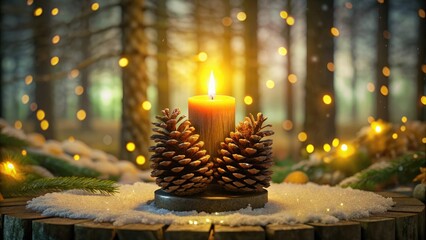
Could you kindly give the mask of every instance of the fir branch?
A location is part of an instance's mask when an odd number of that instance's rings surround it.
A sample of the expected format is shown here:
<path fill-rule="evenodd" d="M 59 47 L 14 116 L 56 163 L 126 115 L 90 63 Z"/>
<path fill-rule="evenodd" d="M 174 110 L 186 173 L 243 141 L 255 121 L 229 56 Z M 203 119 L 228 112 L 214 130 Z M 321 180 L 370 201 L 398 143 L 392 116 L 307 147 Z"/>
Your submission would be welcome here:
<path fill-rule="evenodd" d="M 389 166 L 381 169 L 369 169 L 360 173 L 356 179 L 358 180 L 342 187 L 349 187 L 359 189 L 363 189 L 372 190 L 377 184 L 384 183 L 389 180 L 393 177 L 397 177 L 400 182 L 405 183 L 409 182 L 415 177 L 417 173 L 419 168 L 426 165 L 426 158 L 424 152 L 416 152 L 407 154 L 392 161 Z"/>
<path fill-rule="evenodd" d="M 8 149 L 11 148 L 22 148 L 28 146 L 28 142 L 24 140 L 13 136 L 7 135 L 3 133 L 0 133 L 0 148 Z"/>
<path fill-rule="evenodd" d="M 34 196 L 50 192 L 54 192 L 75 189 L 83 190 L 95 194 L 113 194 L 118 192 L 118 188 L 114 181 L 98 179 L 94 178 L 76 177 L 58 177 L 54 178 L 41 178 L 30 181 L 23 182 L 22 184 L 16 185 L 13 190 L 2 193 L 7 197 L 26 196 Z"/>

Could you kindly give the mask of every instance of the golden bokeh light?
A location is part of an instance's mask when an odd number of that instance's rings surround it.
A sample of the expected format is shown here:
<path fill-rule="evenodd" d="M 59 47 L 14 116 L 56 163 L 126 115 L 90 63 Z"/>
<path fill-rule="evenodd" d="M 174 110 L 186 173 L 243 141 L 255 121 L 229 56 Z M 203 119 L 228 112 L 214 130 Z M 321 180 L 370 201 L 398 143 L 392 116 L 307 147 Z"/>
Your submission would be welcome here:
<path fill-rule="evenodd" d="M 401 127 L 400 125 L 400 130 L 401 132 L 405 132 L 406 130 L 406 126 L 402 125 Z"/>
<path fill-rule="evenodd" d="M 240 21 L 245 21 L 247 17 L 246 13 L 241 11 L 242 12 L 238 12 L 237 15 L 237 19 Z"/>
<path fill-rule="evenodd" d="M 418 11 L 418 15 L 419 17 L 424 19 L 426 17 L 426 13 L 424 9 L 420 8 Z"/>
<path fill-rule="evenodd" d="M 42 15 L 43 11 L 44 10 L 40 7 L 39 7 L 35 9 L 34 12 L 34 16 L 36 16 L 37 17 Z"/>
<path fill-rule="evenodd" d="M 91 10 L 93 11 L 97 11 L 98 10 L 100 6 L 99 3 L 96 2 L 91 5 Z"/>
<path fill-rule="evenodd" d="M 421 68 L 423 73 L 425 73 L 426 75 L 426 64 L 422 64 Z"/>
<path fill-rule="evenodd" d="M 30 6 L 33 4 L 33 0 L 27 0 L 27 5 Z"/>
<path fill-rule="evenodd" d="M 78 69 L 75 69 L 71 70 L 68 77 L 71 79 L 77 78 L 79 76 L 80 72 Z"/>
<path fill-rule="evenodd" d="M 198 61 L 203 62 L 205 62 L 208 58 L 208 56 L 206 52 L 201 52 L 199 53 L 198 53 L 197 57 Z"/>
<path fill-rule="evenodd" d="M 40 123 L 40 128 L 44 131 L 46 131 L 49 127 L 49 122 L 46 120 L 42 120 Z"/>
<path fill-rule="evenodd" d="M 28 75 L 24 78 L 26 79 L 24 80 L 26 85 L 30 85 L 33 81 L 33 79 L 32 75 Z"/>
<path fill-rule="evenodd" d="M 323 148 L 325 152 L 330 152 L 331 150 L 331 145 L 327 143 L 323 145 Z"/>
<path fill-rule="evenodd" d="M 28 103 L 30 98 L 29 97 L 27 94 L 24 94 L 21 98 L 21 100 L 23 104 L 27 104 Z"/>
<path fill-rule="evenodd" d="M 332 142 L 332 146 L 335 147 L 339 146 L 340 142 L 341 141 L 337 138 L 334 138 Z"/>
<path fill-rule="evenodd" d="M 338 37 L 340 35 L 340 31 L 337 29 L 339 28 L 333 27 L 330 29 L 331 34 L 335 37 Z"/>
<path fill-rule="evenodd" d="M 367 90 L 370 92 L 374 92 L 375 91 L 375 87 L 374 83 L 370 82 L 368 83 L 367 84 Z"/>
<path fill-rule="evenodd" d="M 405 116 L 402 116 L 401 118 L 401 122 L 406 123 L 408 120 L 409 119 Z"/>
<path fill-rule="evenodd" d="M 24 148 L 21 152 L 22 157 L 23 156 L 27 156 L 27 152 Z"/>
<path fill-rule="evenodd" d="M 296 75 L 294 74 L 289 74 L 288 76 L 288 80 L 290 83 L 295 84 L 298 80 Z"/>
<path fill-rule="evenodd" d="M 377 0 L 378 3 L 383 4 L 385 0 Z"/>
<path fill-rule="evenodd" d="M 333 62 L 329 62 L 328 61 L 327 66 L 328 71 L 333 72 L 334 72 L 335 68 L 335 66 Z"/>
<path fill-rule="evenodd" d="M 346 1 L 345 6 L 347 9 L 352 9 L 353 8 L 353 4 L 351 2 L 347 2 Z"/>
<path fill-rule="evenodd" d="M 384 85 L 382 85 L 380 89 L 380 91 L 383 96 L 387 96 L 389 93 L 388 87 Z"/>
<path fill-rule="evenodd" d="M 298 136 L 297 135 L 299 141 L 301 142 L 305 142 L 307 139 L 308 138 L 307 133 L 302 131 L 302 132 L 299 133 Z"/>
<path fill-rule="evenodd" d="M 39 121 L 43 120 L 45 117 L 45 112 L 41 109 L 40 109 L 36 112 L 36 116 Z"/>
<path fill-rule="evenodd" d="M 144 156 L 140 155 L 139 154 L 136 158 L 136 163 L 139 165 L 144 165 L 146 162 L 146 158 Z"/>
<path fill-rule="evenodd" d="M 288 16 L 288 15 L 287 11 L 280 11 L 280 16 L 282 19 L 286 19 Z"/>
<path fill-rule="evenodd" d="M 22 122 L 18 120 L 14 122 L 14 127 L 17 129 L 22 129 L 23 124 L 22 123 Z"/>
<path fill-rule="evenodd" d="M 37 103 L 34 102 L 30 104 L 30 110 L 34 112 L 35 111 L 36 111 L 38 107 Z"/>
<path fill-rule="evenodd" d="M 52 66 L 56 66 L 59 62 L 60 60 L 58 56 L 55 56 L 51 58 L 50 62 Z"/>
<path fill-rule="evenodd" d="M 324 94 L 322 99 L 325 104 L 328 105 L 332 103 L 332 97 L 330 95 L 326 94 Z"/>
<path fill-rule="evenodd" d="M 7 175 L 14 177 L 16 177 L 17 173 L 15 165 L 11 162 L 10 161 L 6 161 L 1 164 L 3 165 L 0 170 L 1 173 Z"/>
<path fill-rule="evenodd" d="M 306 147 L 307 154 L 308 153 L 313 153 L 315 149 L 313 145 L 312 144 L 308 144 Z"/>
<path fill-rule="evenodd" d="M 79 154 L 75 154 L 73 157 L 73 158 L 75 161 L 79 161 L 81 157 L 80 156 Z"/>
<path fill-rule="evenodd" d="M 393 133 L 392 135 L 392 139 L 397 139 L 398 138 L 398 134 L 397 133 Z"/>
<path fill-rule="evenodd" d="M 226 27 L 228 27 L 232 25 L 233 21 L 231 17 L 226 17 L 222 18 L 222 24 Z"/>
<path fill-rule="evenodd" d="M 293 122 L 290 120 L 285 120 L 282 124 L 283 129 L 287 131 L 291 131 L 289 130 L 293 129 Z"/>
<path fill-rule="evenodd" d="M 142 105 L 142 109 L 148 111 L 152 108 L 152 105 L 150 101 L 147 100 L 143 102 Z"/>
<path fill-rule="evenodd" d="M 390 70 L 390 68 L 386 66 L 382 68 L 382 73 L 385 77 L 389 77 L 391 73 Z"/>
<path fill-rule="evenodd" d="M 51 11 L 52 16 L 56 16 L 59 12 L 59 9 L 57 8 L 53 8 Z"/>
<path fill-rule="evenodd" d="M 423 137 L 422 139 L 422 143 L 426 144 L 426 137 Z"/>
<path fill-rule="evenodd" d="M 420 98 L 420 102 L 424 105 L 426 105 L 426 96 L 423 96 Z"/>
<path fill-rule="evenodd" d="M 128 142 L 126 145 L 126 150 L 130 152 L 133 152 L 136 148 L 136 147 L 135 143 L 131 142 Z"/>
<path fill-rule="evenodd" d="M 84 92 L 84 88 L 80 85 L 79 85 L 75 87 L 74 92 L 77 96 L 79 96 L 83 94 Z"/>
<path fill-rule="evenodd" d="M 127 66 L 128 66 L 129 62 L 129 60 L 125 57 L 121 57 L 118 62 L 119 66 L 123 68 Z"/>
<path fill-rule="evenodd" d="M 292 26 L 295 24 L 295 20 L 294 17 L 290 16 L 288 16 L 286 20 L 287 25 Z"/>
<path fill-rule="evenodd" d="M 375 120 L 375 118 L 371 116 L 370 116 L 367 118 L 367 122 L 370 124 L 372 124 Z"/>
<path fill-rule="evenodd" d="M 287 54 L 287 49 L 284 47 L 279 47 L 278 49 L 278 53 L 282 56 L 286 56 Z"/>
<path fill-rule="evenodd" d="M 52 44 L 58 44 L 59 43 L 61 39 L 59 35 L 54 35 L 56 36 L 53 36 L 51 40 Z"/>
<path fill-rule="evenodd" d="M 247 105 L 251 105 L 253 102 L 253 100 L 251 96 L 245 96 L 244 99 L 244 103 Z"/>
<path fill-rule="evenodd" d="M 265 84 L 267 88 L 272 89 L 275 87 L 275 82 L 272 80 L 267 80 Z"/>
<path fill-rule="evenodd" d="M 85 120 L 87 116 L 86 111 L 82 109 L 81 109 L 79 110 L 78 110 L 76 114 L 76 118 L 81 121 Z"/>

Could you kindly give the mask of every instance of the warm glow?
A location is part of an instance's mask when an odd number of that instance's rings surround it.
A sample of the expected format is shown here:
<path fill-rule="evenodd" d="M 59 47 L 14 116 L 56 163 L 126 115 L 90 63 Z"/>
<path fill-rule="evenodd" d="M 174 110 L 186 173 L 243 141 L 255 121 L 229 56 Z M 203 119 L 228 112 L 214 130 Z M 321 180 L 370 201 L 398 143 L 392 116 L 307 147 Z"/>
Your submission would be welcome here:
<path fill-rule="evenodd" d="M 30 104 L 30 110 L 34 112 L 35 111 L 36 111 L 38 107 L 37 103 L 34 102 Z"/>
<path fill-rule="evenodd" d="M 291 130 L 293 127 L 293 122 L 289 120 L 285 120 L 282 124 L 283 129 L 287 131 Z"/>
<path fill-rule="evenodd" d="M 53 8 L 51 11 L 52 16 L 56 16 L 59 12 L 59 9 L 57 8 Z"/>
<path fill-rule="evenodd" d="M 75 161 L 79 161 L 81 157 L 80 156 L 79 154 L 75 154 L 73 157 Z"/>
<path fill-rule="evenodd" d="M 426 16 L 425 10 L 420 8 L 418 11 L 418 16 L 421 18 L 425 18 Z"/>
<path fill-rule="evenodd" d="M 293 84 L 297 82 L 298 80 L 296 75 L 294 74 L 289 74 L 288 77 L 288 81 Z"/>
<path fill-rule="evenodd" d="M 332 146 L 335 147 L 337 147 L 338 146 L 340 142 L 338 138 L 334 138 L 332 142 Z"/>
<path fill-rule="evenodd" d="M 381 123 L 380 125 L 380 122 L 374 121 L 371 123 L 371 127 L 375 133 L 381 133 L 383 131 L 383 127 Z"/>
<path fill-rule="evenodd" d="M 142 109 L 148 111 L 152 108 L 152 103 L 151 105 L 150 101 L 147 100 L 143 102 L 142 105 Z"/>
<path fill-rule="evenodd" d="M 48 129 L 49 127 L 49 122 L 46 120 L 42 120 L 40 123 L 40 128 L 44 131 Z"/>
<path fill-rule="evenodd" d="M 290 17 L 287 17 L 286 22 L 289 26 L 291 26 L 295 24 L 295 20 L 292 16 L 288 16 Z"/>
<path fill-rule="evenodd" d="M 298 135 L 298 140 L 301 142 L 305 142 L 307 140 L 307 136 L 308 137 L 306 132 L 300 132 Z"/>
<path fill-rule="evenodd" d="M 376 125 L 378 126 L 375 126 L 374 130 L 377 134 L 378 133 L 382 132 L 382 127 L 380 125 Z"/>
<path fill-rule="evenodd" d="M 375 121 L 374 117 L 370 116 L 367 118 L 367 122 L 370 124 L 371 124 Z"/>
<path fill-rule="evenodd" d="M 43 12 L 43 9 L 39 7 L 40 8 L 36 8 L 34 11 L 34 16 L 37 16 L 35 17 L 40 16 L 41 16 Z"/>
<path fill-rule="evenodd" d="M 232 25 L 233 21 L 231 17 L 226 17 L 222 18 L 222 24 L 226 27 L 228 27 Z"/>
<path fill-rule="evenodd" d="M 426 73 L 426 64 L 422 64 L 421 68 L 423 73 Z"/>
<path fill-rule="evenodd" d="M 126 145 L 126 147 L 127 151 L 132 152 L 136 149 L 135 143 L 131 142 L 128 142 Z"/>
<path fill-rule="evenodd" d="M 351 2 L 347 2 L 346 1 L 345 6 L 347 9 L 352 9 L 353 6 Z"/>
<path fill-rule="evenodd" d="M 330 72 L 334 72 L 335 68 L 335 67 L 334 63 L 330 62 L 327 63 L 327 68 Z"/>
<path fill-rule="evenodd" d="M 244 12 L 238 12 L 237 15 L 237 19 L 240 21 L 245 21 L 247 17 L 246 13 Z"/>
<path fill-rule="evenodd" d="M 37 119 L 40 121 L 44 119 L 45 117 L 45 112 L 41 109 L 39 109 L 36 114 Z"/>
<path fill-rule="evenodd" d="M 78 69 L 73 69 L 69 74 L 69 78 L 72 79 L 73 79 L 79 76 L 80 73 Z"/>
<path fill-rule="evenodd" d="M 387 87 L 384 85 L 382 85 L 380 89 L 380 91 L 382 95 L 387 96 L 389 92 L 388 87 Z"/>
<path fill-rule="evenodd" d="M 30 6 L 33 4 L 33 0 L 27 0 L 27 5 Z"/>
<path fill-rule="evenodd" d="M 29 101 L 29 96 L 26 94 L 24 94 L 21 98 L 21 100 L 23 104 L 27 104 Z"/>
<path fill-rule="evenodd" d="M 341 147 L 340 147 L 338 152 L 341 157 L 345 158 L 349 157 L 355 153 L 355 148 L 353 146 L 346 144 L 342 144 Z"/>
<path fill-rule="evenodd" d="M 332 27 L 330 30 L 331 34 L 335 37 L 338 37 L 340 34 L 339 30 L 335 27 Z"/>
<path fill-rule="evenodd" d="M 422 96 L 420 100 L 423 105 L 426 105 L 426 96 Z"/>
<path fill-rule="evenodd" d="M 24 148 L 21 152 L 22 157 L 23 156 L 26 156 L 27 154 L 27 152 Z"/>
<path fill-rule="evenodd" d="M 136 163 L 139 165 L 144 165 L 146 161 L 146 158 L 143 156 L 142 155 L 138 155 L 136 158 Z"/>
<path fill-rule="evenodd" d="M 406 116 L 403 116 L 401 119 L 402 122 L 405 123 L 409 120 L 408 119 Z"/>
<path fill-rule="evenodd" d="M 267 88 L 271 89 L 275 87 L 275 82 L 272 80 L 267 80 L 266 83 L 265 82 Z"/>
<path fill-rule="evenodd" d="M 91 5 L 91 10 L 93 11 L 97 11 L 98 10 L 100 6 L 99 3 L 96 2 Z"/>
<path fill-rule="evenodd" d="M 75 137 L 73 136 L 69 136 L 68 139 L 68 141 L 73 142 L 75 142 Z"/>
<path fill-rule="evenodd" d="M 327 94 L 322 97 L 324 98 L 322 98 L 324 103 L 328 105 L 332 103 L 332 97 L 329 95 Z"/>
<path fill-rule="evenodd" d="M 1 163 L 3 164 L 3 168 L 1 172 L 4 174 L 9 175 L 13 177 L 17 174 L 16 169 L 13 163 L 12 163 L 8 161 Z"/>
<path fill-rule="evenodd" d="M 397 139 L 398 138 L 398 134 L 397 133 L 393 133 L 392 136 L 393 139 Z"/>
<path fill-rule="evenodd" d="M 206 52 L 201 52 L 197 55 L 198 61 L 203 62 L 205 62 L 208 58 L 208 56 Z"/>
<path fill-rule="evenodd" d="M 374 83 L 370 82 L 368 83 L 367 84 L 367 90 L 370 92 L 374 92 L 375 91 L 375 87 Z"/>
<path fill-rule="evenodd" d="M 313 153 L 315 149 L 313 145 L 312 144 L 308 144 L 306 147 L 306 151 L 309 153 Z"/>
<path fill-rule="evenodd" d="M 59 43 L 60 39 L 60 36 L 58 35 L 54 35 L 56 36 L 53 36 L 51 40 L 52 44 L 56 44 Z"/>
<path fill-rule="evenodd" d="M 385 0 L 377 0 L 378 3 L 383 4 Z"/>
<path fill-rule="evenodd" d="M 14 127 L 17 129 L 21 129 L 22 127 L 22 122 L 18 120 L 16 122 L 15 120 Z"/>
<path fill-rule="evenodd" d="M 244 103 L 247 105 L 251 105 L 253 102 L 253 100 L 251 96 L 245 96 L 244 99 Z"/>
<path fill-rule="evenodd" d="M 282 11 L 280 12 L 280 16 L 282 19 L 286 19 L 288 17 L 288 13 L 286 11 Z"/>
<path fill-rule="evenodd" d="M 51 58 L 50 62 L 52 66 L 54 66 L 58 64 L 60 59 L 58 58 L 60 57 L 55 56 Z"/>
<path fill-rule="evenodd" d="M 347 144 L 342 144 L 340 148 L 341 150 L 345 152 L 346 151 L 348 151 L 348 147 Z"/>
<path fill-rule="evenodd" d="M 385 77 L 389 77 L 390 75 L 390 68 L 386 66 L 382 68 L 382 73 Z"/>
<path fill-rule="evenodd" d="M 422 143 L 426 144 L 426 137 L 423 137 L 422 139 Z"/>
<path fill-rule="evenodd" d="M 77 85 L 79 86 L 76 86 L 74 90 L 75 94 L 79 96 L 83 94 L 84 93 L 84 89 L 81 85 Z"/>
<path fill-rule="evenodd" d="M 33 81 L 33 79 L 32 75 L 27 75 L 25 78 L 25 83 L 26 85 L 30 85 Z"/>
<path fill-rule="evenodd" d="M 287 49 L 284 47 L 279 47 L 278 52 L 280 55 L 285 56 L 287 55 Z"/>
<path fill-rule="evenodd" d="M 323 145 L 323 148 L 325 152 L 330 152 L 331 150 L 331 145 L 326 143 L 326 144 Z"/>
<path fill-rule="evenodd" d="M 82 109 L 81 108 L 78 112 L 77 110 L 76 116 L 78 120 L 82 121 L 86 119 L 86 111 Z"/>
<path fill-rule="evenodd" d="M 404 125 L 400 127 L 401 132 L 402 132 L 406 131 L 406 125 L 405 127 Z"/>
<path fill-rule="evenodd" d="M 125 57 L 121 57 L 123 58 L 120 58 L 118 62 L 119 66 L 123 68 L 127 66 L 129 62 L 129 60 Z"/>
<path fill-rule="evenodd" d="M 210 74 L 208 86 L 208 94 L 211 99 L 215 99 L 214 98 L 216 94 L 215 78 L 212 70 L 210 73 Z"/>

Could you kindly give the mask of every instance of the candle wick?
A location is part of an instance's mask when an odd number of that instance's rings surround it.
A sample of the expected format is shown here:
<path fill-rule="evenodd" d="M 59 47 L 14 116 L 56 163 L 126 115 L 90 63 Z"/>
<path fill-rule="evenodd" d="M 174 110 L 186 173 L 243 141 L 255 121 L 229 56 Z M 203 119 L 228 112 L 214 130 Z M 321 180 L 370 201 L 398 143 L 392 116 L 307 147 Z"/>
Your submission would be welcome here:
<path fill-rule="evenodd" d="M 213 100 L 214 98 L 214 96 L 212 95 L 210 95 L 210 99 Z"/>

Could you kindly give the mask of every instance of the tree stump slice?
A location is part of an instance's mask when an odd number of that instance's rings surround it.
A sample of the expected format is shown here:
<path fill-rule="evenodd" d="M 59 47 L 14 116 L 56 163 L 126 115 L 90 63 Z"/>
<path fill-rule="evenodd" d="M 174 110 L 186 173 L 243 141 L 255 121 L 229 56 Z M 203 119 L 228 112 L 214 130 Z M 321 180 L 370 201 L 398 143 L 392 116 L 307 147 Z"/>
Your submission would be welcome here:
<path fill-rule="evenodd" d="M 117 235 L 119 239 L 143 240 L 163 240 L 164 238 L 164 228 L 167 227 L 163 224 L 155 224 L 151 225 L 145 224 L 130 224 L 122 226 L 116 228 Z"/>
<path fill-rule="evenodd" d="M 215 225 L 214 228 L 214 239 L 217 240 L 248 240 L 246 239 L 255 240 L 264 240 L 266 239 L 266 235 L 264 229 L 260 226 L 244 226 L 234 227 L 219 225 Z"/>
<path fill-rule="evenodd" d="M 419 226 L 418 223 L 418 214 L 412 213 L 391 212 L 387 212 L 385 213 L 377 214 L 374 216 L 386 217 L 390 217 L 395 219 L 395 230 L 396 230 L 395 234 L 396 240 L 415 240 L 419 239 L 418 237 L 419 229 L 418 231 L 418 227 L 425 228 L 425 226 Z"/>
<path fill-rule="evenodd" d="M 110 223 L 102 223 L 88 222 L 84 222 L 75 225 L 74 230 L 75 237 L 73 238 L 76 240 L 80 240 L 97 239 L 101 240 L 102 239 L 115 239 L 116 235 L 116 227 L 114 226 Z"/>
<path fill-rule="evenodd" d="M 32 239 L 35 240 L 74 240 L 74 224 L 85 222 L 89 220 L 83 219 L 76 219 L 58 218 L 54 217 L 56 218 L 51 218 L 36 220 L 32 222 Z"/>
<path fill-rule="evenodd" d="M 360 223 L 361 229 L 361 239 L 366 240 L 384 240 L 382 239 L 391 240 L 395 240 L 395 219 L 391 218 L 379 217 L 371 217 L 367 218 L 362 218 L 353 220 Z"/>
<path fill-rule="evenodd" d="M 361 226 L 359 223 L 350 221 L 341 221 L 333 224 L 313 223 L 309 223 L 309 225 L 313 226 L 315 230 L 315 240 L 334 240 L 338 239 L 353 240 L 361 240 Z"/>
<path fill-rule="evenodd" d="M 47 218 L 35 212 L 22 212 L 20 213 L 12 213 L 4 215 L 3 220 L 3 239 L 8 240 L 17 240 L 32 239 L 32 220 Z"/>
<path fill-rule="evenodd" d="M 271 224 L 266 227 L 266 231 L 267 239 L 276 240 L 282 239 L 289 240 L 301 240 L 299 239 L 308 240 L 314 240 L 314 227 L 308 225 L 302 224 L 293 224 L 295 225 L 282 224 L 278 225 L 274 224 Z"/>
<path fill-rule="evenodd" d="M 425 205 L 421 206 L 413 205 L 415 206 L 396 206 L 390 209 L 389 212 L 401 212 L 412 213 L 416 213 L 418 217 L 418 231 L 419 239 L 426 239 L 426 228 L 425 230 L 426 222 L 426 216 Z"/>
<path fill-rule="evenodd" d="M 183 225 L 171 224 L 167 229 L 165 233 L 165 239 L 168 240 L 184 240 L 188 239 L 197 240 L 208 240 L 210 235 L 211 229 L 211 224 L 205 224 L 197 225 L 193 224 L 189 225 Z"/>

